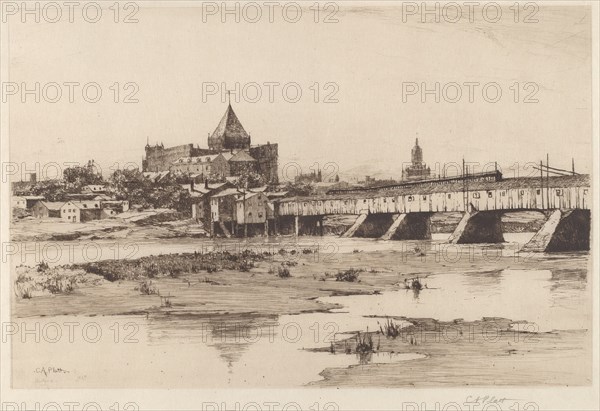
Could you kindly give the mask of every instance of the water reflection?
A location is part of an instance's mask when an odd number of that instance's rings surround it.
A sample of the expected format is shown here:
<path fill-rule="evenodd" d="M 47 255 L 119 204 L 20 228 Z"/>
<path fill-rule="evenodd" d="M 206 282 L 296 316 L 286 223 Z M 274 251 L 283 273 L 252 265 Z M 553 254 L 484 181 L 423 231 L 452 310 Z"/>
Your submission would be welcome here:
<path fill-rule="evenodd" d="M 409 290 L 389 291 L 373 296 L 358 295 L 345 297 L 329 297 L 321 299 L 328 303 L 342 304 L 344 311 L 382 317 L 390 316 L 420 318 L 431 318 L 443 321 L 450 321 L 461 318 L 467 321 L 474 321 L 486 317 L 500 317 L 514 320 L 536 323 L 540 331 L 580 329 L 589 329 L 589 316 L 590 298 L 586 273 L 578 272 L 564 273 L 557 275 L 548 270 L 504 270 L 484 273 L 457 273 L 427 276 L 428 288 L 423 288 L 417 293 L 408 293 Z"/>

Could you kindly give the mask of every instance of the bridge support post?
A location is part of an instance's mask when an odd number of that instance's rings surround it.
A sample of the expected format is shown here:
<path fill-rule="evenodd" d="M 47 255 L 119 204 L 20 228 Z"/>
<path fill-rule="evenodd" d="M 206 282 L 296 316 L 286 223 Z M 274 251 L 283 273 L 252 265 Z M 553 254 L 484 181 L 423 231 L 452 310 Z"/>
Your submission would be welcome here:
<path fill-rule="evenodd" d="M 422 240 L 431 239 L 430 220 L 431 213 L 410 213 L 408 214 L 399 214 L 387 231 L 379 238 L 386 240 Z"/>
<path fill-rule="evenodd" d="M 351 227 L 345 232 L 340 236 L 346 238 L 352 237 L 354 236 L 356 232 L 363 223 L 367 218 L 367 214 L 360 214 L 355 221 Z"/>
<path fill-rule="evenodd" d="M 590 231 L 591 227 L 590 214 L 590 210 L 575 209 L 566 211 L 554 210 L 542 227 L 521 250 L 521 252 L 555 252 L 578 251 L 586 251 L 590 249 Z"/>
<path fill-rule="evenodd" d="M 501 219 L 501 212 L 493 211 L 473 211 L 466 212 L 453 233 L 449 238 L 449 242 L 455 244 L 490 243 L 497 243 L 504 242 Z"/>
<path fill-rule="evenodd" d="M 297 237 L 299 234 L 299 216 L 295 216 L 294 224 L 295 234 Z"/>
<path fill-rule="evenodd" d="M 320 217 L 319 220 L 319 235 L 322 236 L 324 235 L 324 228 L 323 217 Z"/>

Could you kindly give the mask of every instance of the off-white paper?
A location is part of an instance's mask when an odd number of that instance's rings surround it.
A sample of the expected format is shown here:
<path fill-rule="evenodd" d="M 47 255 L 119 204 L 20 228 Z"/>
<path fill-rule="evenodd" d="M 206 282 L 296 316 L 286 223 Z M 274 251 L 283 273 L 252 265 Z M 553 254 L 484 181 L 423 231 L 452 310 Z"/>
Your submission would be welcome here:
<path fill-rule="evenodd" d="M 593 2 L 365 2 L 2 1 L 1 6 L 1 78 L 2 232 L 0 409 L 5 410 L 511 410 L 598 410 L 598 274 L 597 245 L 598 119 L 598 5 Z"/>

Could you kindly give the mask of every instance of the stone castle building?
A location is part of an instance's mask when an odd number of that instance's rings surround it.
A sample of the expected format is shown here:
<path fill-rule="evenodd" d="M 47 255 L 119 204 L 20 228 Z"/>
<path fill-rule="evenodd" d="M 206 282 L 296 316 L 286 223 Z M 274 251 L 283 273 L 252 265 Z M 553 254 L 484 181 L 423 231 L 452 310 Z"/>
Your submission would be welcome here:
<path fill-rule="evenodd" d="M 226 177 L 241 175 L 248 172 L 256 172 L 262 176 L 267 183 L 278 183 L 278 144 L 251 145 L 251 137 L 245 130 L 230 104 L 229 104 L 224 115 L 213 133 L 208 136 L 208 149 L 201 148 L 190 143 L 173 147 L 165 148 L 163 144 L 151 146 L 147 144 L 145 148 L 145 157 L 143 161 L 143 172 L 173 171 L 200 175 L 203 179 L 214 178 L 222 179 Z"/>
<path fill-rule="evenodd" d="M 415 146 L 411 149 L 411 164 L 402 170 L 402 180 L 418 180 L 429 179 L 431 176 L 431 172 L 430 168 L 426 166 L 425 162 L 423 160 L 423 153 L 422 149 L 419 145 L 418 137 L 415 142 Z"/>

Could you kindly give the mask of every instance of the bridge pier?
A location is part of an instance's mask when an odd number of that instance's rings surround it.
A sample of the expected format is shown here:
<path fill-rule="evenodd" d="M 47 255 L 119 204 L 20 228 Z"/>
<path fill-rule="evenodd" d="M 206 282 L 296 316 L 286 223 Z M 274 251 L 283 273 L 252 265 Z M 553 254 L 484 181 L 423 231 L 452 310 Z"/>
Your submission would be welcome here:
<path fill-rule="evenodd" d="M 379 214 L 369 214 L 363 222 L 357 229 L 353 236 L 353 237 L 368 238 L 379 238 L 386 233 L 389 227 L 393 224 L 394 220 L 394 214 L 388 213 L 383 213 Z"/>
<path fill-rule="evenodd" d="M 422 240 L 431 239 L 430 220 L 431 213 L 410 213 L 406 214 L 399 214 L 394 220 L 387 230 L 380 238 L 384 240 Z"/>
<path fill-rule="evenodd" d="M 496 243 L 505 242 L 502 231 L 501 212 L 495 211 L 472 211 L 466 212 L 453 233 L 449 238 L 449 242 L 455 244 L 490 243 Z"/>
<path fill-rule="evenodd" d="M 340 236 L 346 238 L 353 237 L 356 232 L 358 229 L 363 223 L 367 218 L 368 214 L 360 214 L 355 221 L 351 227 L 345 232 Z"/>
<path fill-rule="evenodd" d="M 577 251 L 586 251 L 590 249 L 590 231 L 591 227 L 590 214 L 590 210 L 575 209 L 566 211 L 558 210 L 554 210 L 550 215 L 548 219 L 542 227 L 521 250 L 527 252 L 554 252 Z"/>
<path fill-rule="evenodd" d="M 303 235 L 323 235 L 324 228 L 323 227 L 323 216 L 295 216 L 294 223 L 294 231 L 296 236 Z"/>

